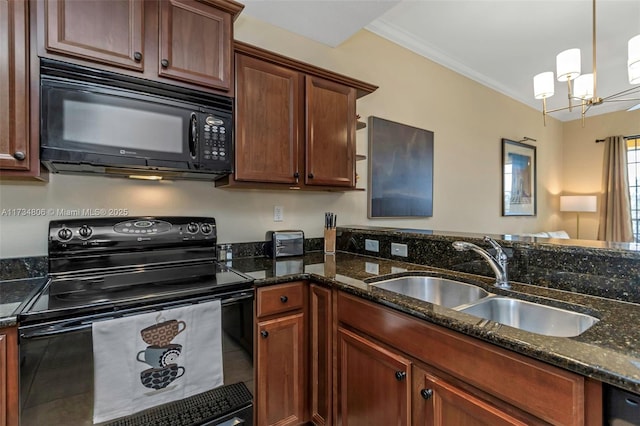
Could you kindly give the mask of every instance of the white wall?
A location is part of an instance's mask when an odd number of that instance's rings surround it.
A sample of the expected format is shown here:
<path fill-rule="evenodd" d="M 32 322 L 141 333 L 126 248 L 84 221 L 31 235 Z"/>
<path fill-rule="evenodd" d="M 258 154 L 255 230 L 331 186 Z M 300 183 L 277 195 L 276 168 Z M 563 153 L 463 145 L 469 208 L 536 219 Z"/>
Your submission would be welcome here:
<path fill-rule="evenodd" d="M 329 193 L 308 193 L 297 191 L 245 191 L 216 189 L 211 183 L 189 182 L 143 182 L 107 177 L 52 175 L 49 184 L 33 184 L 6 182 L 0 183 L 0 209 L 25 208 L 59 209 L 128 208 L 130 215 L 212 215 L 219 223 L 219 242 L 263 241 L 266 230 L 300 228 L 310 237 L 322 236 L 323 211 L 331 210 L 338 214 L 339 224 L 361 224 L 486 233 L 518 233 L 554 229 L 558 227 L 557 196 L 561 188 L 562 142 L 562 123 L 550 118 L 544 128 L 540 112 L 489 89 L 364 30 L 337 48 L 328 47 L 247 17 L 241 16 L 236 23 L 236 38 L 380 86 L 375 93 L 358 100 L 358 113 L 365 119 L 371 115 L 435 131 L 433 218 L 367 220 L 367 192 Z M 537 139 L 538 181 L 538 214 L 534 217 L 501 217 L 501 137 L 518 140 L 525 136 Z M 46 254 L 46 232 L 49 220 L 62 218 L 55 213 L 42 217 L 0 216 L 0 258 Z M 360 187 L 367 187 L 367 161 L 359 161 L 357 165 Z M 367 154 L 367 129 L 358 131 L 358 153 Z M 284 205 L 285 221 L 277 224 L 272 221 L 274 205 Z"/>

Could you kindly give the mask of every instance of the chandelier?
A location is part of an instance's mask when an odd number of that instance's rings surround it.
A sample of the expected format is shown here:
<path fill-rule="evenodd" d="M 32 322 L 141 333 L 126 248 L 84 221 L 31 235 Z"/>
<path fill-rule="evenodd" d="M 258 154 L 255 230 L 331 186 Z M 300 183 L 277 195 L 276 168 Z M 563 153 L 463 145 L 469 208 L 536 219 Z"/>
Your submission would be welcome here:
<path fill-rule="evenodd" d="M 640 92 L 640 86 L 630 88 L 603 98 L 597 95 L 596 39 L 596 0 L 593 0 L 592 25 L 593 72 L 588 74 L 581 74 L 581 57 L 580 50 L 576 48 L 566 50 L 557 55 L 556 62 L 557 80 L 561 82 L 567 82 L 568 92 L 568 106 L 551 110 L 547 110 L 546 99 L 554 95 L 554 75 L 552 71 L 540 73 L 534 76 L 534 98 L 543 100 L 543 121 L 546 126 L 546 114 L 566 110 L 573 111 L 574 106 L 580 107 L 583 128 L 586 113 L 591 107 L 607 102 L 616 102 L 640 100 L 640 98 L 630 98 L 626 96 Z M 630 39 L 628 43 L 628 75 L 630 84 L 640 84 L 640 33 Z"/>

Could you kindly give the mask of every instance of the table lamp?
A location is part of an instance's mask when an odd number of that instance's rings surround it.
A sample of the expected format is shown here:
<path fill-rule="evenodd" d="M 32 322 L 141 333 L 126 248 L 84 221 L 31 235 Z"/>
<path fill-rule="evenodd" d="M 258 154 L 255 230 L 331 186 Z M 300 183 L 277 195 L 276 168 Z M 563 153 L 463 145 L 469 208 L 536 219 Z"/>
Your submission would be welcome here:
<path fill-rule="evenodd" d="M 577 212 L 577 239 L 579 239 L 579 216 L 581 212 L 596 212 L 597 197 L 594 195 L 579 195 L 575 196 L 560 196 L 560 212 Z"/>

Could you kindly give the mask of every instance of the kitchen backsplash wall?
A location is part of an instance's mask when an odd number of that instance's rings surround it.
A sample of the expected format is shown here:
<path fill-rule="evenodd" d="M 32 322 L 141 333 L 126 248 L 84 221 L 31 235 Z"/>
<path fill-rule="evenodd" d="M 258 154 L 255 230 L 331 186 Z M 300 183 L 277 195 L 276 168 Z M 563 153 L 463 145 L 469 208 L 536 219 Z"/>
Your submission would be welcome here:
<path fill-rule="evenodd" d="M 587 241 L 584 246 L 572 245 L 568 239 L 554 244 L 547 239 L 520 238 L 500 235 L 491 235 L 505 250 L 508 256 L 508 271 L 510 280 L 551 288 L 636 303 L 640 303 L 640 289 L 637 284 L 640 280 L 640 252 L 615 248 L 603 249 L 597 241 L 590 247 Z M 477 254 L 470 251 L 458 252 L 451 246 L 455 240 L 464 240 L 488 248 L 488 244 L 483 242 L 483 235 L 406 229 L 390 229 L 370 227 L 347 226 L 338 228 L 338 249 L 360 254 L 406 261 L 413 263 L 492 277 L 496 277 L 488 263 Z M 391 243 L 407 244 L 408 257 L 402 258 L 391 253 Z M 378 241 L 379 253 L 366 250 L 365 239 Z"/>

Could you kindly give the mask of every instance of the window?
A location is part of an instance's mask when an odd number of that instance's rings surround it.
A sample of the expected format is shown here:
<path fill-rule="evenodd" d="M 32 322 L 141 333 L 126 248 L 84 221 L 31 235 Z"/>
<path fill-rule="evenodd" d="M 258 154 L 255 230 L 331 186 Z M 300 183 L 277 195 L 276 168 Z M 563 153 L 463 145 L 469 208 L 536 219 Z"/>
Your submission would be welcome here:
<path fill-rule="evenodd" d="M 627 147 L 628 173 L 630 194 L 631 212 L 632 223 L 635 242 L 640 242 L 640 135 L 627 137 Z"/>

